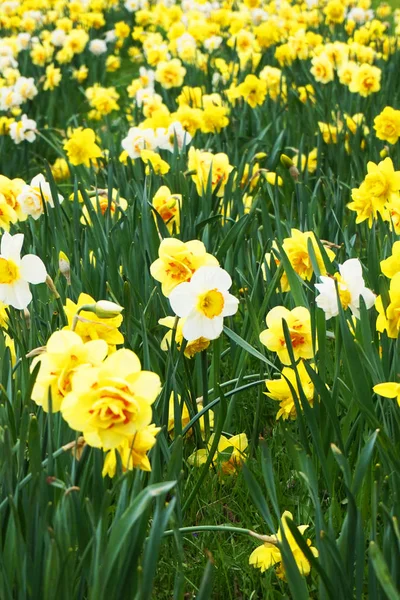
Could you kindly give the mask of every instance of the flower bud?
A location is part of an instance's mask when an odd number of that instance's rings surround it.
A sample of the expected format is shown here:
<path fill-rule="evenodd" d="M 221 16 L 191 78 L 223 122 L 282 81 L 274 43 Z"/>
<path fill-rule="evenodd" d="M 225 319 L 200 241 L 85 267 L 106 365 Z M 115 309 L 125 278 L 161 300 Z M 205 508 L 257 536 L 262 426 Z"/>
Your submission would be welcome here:
<path fill-rule="evenodd" d="M 280 159 L 281 163 L 285 168 L 289 169 L 293 166 L 294 166 L 293 160 L 291 158 L 284 154 L 281 154 Z"/>
<path fill-rule="evenodd" d="M 59 256 L 59 268 L 61 273 L 65 278 L 67 280 L 67 284 L 71 286 L 71 277 L 70 266 L 70 262 L 68 258 L 64 252 L 60 251 Z"/>
<path fill-rule="evenodd" d="M 261 160 L 265 158 L 266 158 L 267 154 L 264 152 L 259 152 L 257 153 L 256 153 L 253 159 L 254 160 Z"/>
<path fill-rule="evenodd" d="M 389 147 L 385 145 L 383 149 L 380 152 L 380 156 L 382 159 L 386 158 L 389 154 Z"/>
<path fill-rule="evenodd" d="M 102 318 L 112 318 L 118 316 L 124 309 L 119 305 L 113 302 L 104 300 L 101 300 L 96 303 L 94 307 L 94 311 L 97 317 Z"/>

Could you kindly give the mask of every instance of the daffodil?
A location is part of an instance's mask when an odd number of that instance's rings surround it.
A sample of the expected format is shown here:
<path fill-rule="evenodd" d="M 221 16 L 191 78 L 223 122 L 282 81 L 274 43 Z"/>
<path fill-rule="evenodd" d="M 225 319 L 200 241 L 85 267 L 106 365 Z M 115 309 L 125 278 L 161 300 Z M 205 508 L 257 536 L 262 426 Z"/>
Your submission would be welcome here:
<path fill-rule="evenodd" d="M 121 314 L 117 314 L 111 318 L 103 318 L 90 311 L 84 310 L 80 310 L 84 305 L 94 305 L 97 303 L 89 294 L 81 293 L 76 304 L 67 297 L 66 305 L 64 308 L 68 321 L 68 325 L 63 329 L 71 329 L 74 322 L 74 318 L 79 310 L 79 317 L 76 323 L 75 332 L 86 342 L 92 340 L 102 339 L 107 342 L 110 353 L 115 351 L 117 345 L 124 343 L 124 338 L 122 334 L 118 329 L 122 322 L 123 318 Z"/>
<path fill-rule="evenodd" d="M 219 440 L 216 452 L 210 467 L 218 465 L 222 473 L 231 475 L 236 472 L 246 458 L 246 450 L 248 446 L 248 440 L 245 432 L 228 438 L 222 434 Z M 191 455 L 188 460 L 189 464 L 199 467 L 205 463 L 209 455 L 209 453 L 214 441 L 214 434 L 212 434 L 206 448 L 198 450 Z"/>
<path fill-rule="evenodd" d="M 194 273 L 202 266 L 217 266 L 218 262 L 216 258 L 206 252 L 206 248 L 202 242 L 195 240 L 185 242 L 172 238 L 165 238 L 160 244 L 158 253 L 159 258 L 153 262 L 150 268 L 150 272 L 153 277 L 162 284 L 162 291 L 164 295 L 168 297 L 174 288 L 179 284 L 190 280 Z"/>
<path fill-rule="evenodd" d="M 320 278 L 321 283 L 316 283 L 315 286 L 319 293 L 316 299 L 317 306 L 325 311 L 326 320 L 339 314 L 339 307 L 335 282 L 337 282 L 338 293 L 341 304 L 344 310 L 350 308 L 351 312 L 356 318 L 360 318 L 360 297 L 362 297 L 368 310 L 374 305 L 375 300 L 375 296 L 371 290 L 366 287 L 363 277 L 361 262 L 357 259 L 349 259 L 339 266 L 339 272 L 332 277 L 322 276 Z"/>
<path fill-rule="evenodd" d="M 47 275 L 45 266 L 41 259 L 35 255 L 29 254 L 22 257 L 20 256 L 24 238 L 24 234 L 17 234 L 13 236 L 6 231 L 1 238 L 0 253 L 0 301 L 17 309 L 25 309 L 32 300 L 32 295 L 28 284 L 34 284 L 45 283 Z"/>
<path fill-rule="evenodd" d="M 266 395 L 274 400 L 280 402 L 280 409 L 276 415 L 276 419 L 282 418 L 284 420 L 291 419 L 295 419 L 297 415 L 296 407 L 293 395 L 292 387 L 298 398 L 300 397 L 297 380 L 296 373 L 293 369 L 286 367 L 282 369 L 282 378 L 266 380 L 266 384 L 267 390 Z M 301 385 L 301 389 L 310 405 L 313 406 L 314 396 L 314 386 L 310 377 L 302 360 L 297 367 L 297 370 Z"/>
<path fill-rule="evenodd" d="M 286 321 L 288 329 L 295 360 L 299 358 L 309 359 L 314 357 L 312 338 L 311 323 L 309 310 L 304 307 L 297 307 L 290 311 L 286 308 L 282 306 L 277 306 L 270 310 L 266 318 L 267 329 L 260 332 L 260 341 L 271 351 L 276 352 L 278 356 L 283 364 L 290 364 L 290 358 L 286 343 L 283 325 L 283 321 Z"/>
<path fill-rule="evenodd" d="M 174 288 L 169 296 L 171 307 L 177 316 L 186 318 L 182 330 L 183 337 L 189 341 L 205 338 L 211 340 L 216 339 L 222 333 L 224 317 L 233 315 L 237 312 L 239 300 L 227 292 L 232 284 L 231 276 L 220 267 L 204 267 L 198 268 L 189 282 L 184 282 Z"/>
<path fill-rule="evenodd" d="M 111 478 L 115 476 L 117 464 L 117 458 L 116 454 L 118 453 L 121 459 L 122 467 L 122 471 L 132 470 L 136 468 L 147 472 L 151 471 L 151 467 L 149 459 L 147 455 L 148 451 L 155 445 L 157 435 L 161 429 L 153 424 L 150 424 L 134 434 L 123 439 L 122 443 L 114 449 L 108 451 L 105 457 L 102 473 L 103 477 L 107 475 Z"/>
<path fill-rule="evenodd" d="M 31 367 L 32 372 L 39 362 L 40 368 L 32 393 L 32 399 L 47 412 L 49 408 L 49 396 L 51 392 L 52 411 L 57 413 L 60 409 L 62 400 L 71 389 L 71 380 L 73 375 L 80 366 L 99 366 L 106 357 L 108 352 L 108 347 L 106 341 L 99 339 L 84 343 L 81 337 L 72 331 L 58 331 L 51 335 L 45 347 L 45 351 L 33 360 Z"/>
<path fill-rule="evenodd" d="M 293 516 L 289 511 L 285 511 L 282 516 L 280 528 L 275 536 L 275 543 L 269 542 L 265 542 L 254 550 L 250 556 L 249 563 L 263 572 L 278 564 L 277 575 L 281 578 L 285 578 L 285 573 L 280 546 L 284 535 L 292 553 L 293 557 L 300 572 L 303 576 L 307 576 L 310 572 L 311 567 L 309 562 L 297 543 L 287 524 L 287 520 L 293 520 Z M 319 557 L 317 549 L 313 547 L 310 538 L 306 542 L 310 550 L 315 557 Z M 302 525 L 297 528 L 302 536 L 309 526 Z"/>
<path fill-rule="evenodd" d="M 152 406 L 161 389 L 160 379 L 158 375 L 149 371 L 142 371 L 140 361 L 134 352 L 122 348 L 111 355 L 98 367 L 80 367 L 72 376 L 71 391 L 66 395 L 61 404 L 62 415 L 72 429 L 82 432 L 87 444 L 106 450 L 116 448 L 125 442 L 126 438 L 134 435 L 150 425 L 152 418 Z"/>

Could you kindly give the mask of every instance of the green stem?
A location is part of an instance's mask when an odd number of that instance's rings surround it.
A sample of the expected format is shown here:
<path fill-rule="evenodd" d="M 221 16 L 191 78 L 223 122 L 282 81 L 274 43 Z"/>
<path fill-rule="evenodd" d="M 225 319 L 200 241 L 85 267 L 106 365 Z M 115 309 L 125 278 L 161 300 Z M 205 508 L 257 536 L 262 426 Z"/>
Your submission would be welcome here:
<path fill-rule="evenodd" d="M 73 448 L 76 443 L 75 440 L 63 446 L 52 453 L 51 458 L 53 460 L 57 458 L 65 452 Z M 16 487 L 16 491 L 20 491 L 26 484 L 30 482 L 33 476 L 32 472 L 30 472 L 18 483 Z M 7 506 L 9 498 L 7 496 L 0 504 L 0 512 Z M 42 461 L 41 466 L 45 467 L 49 461 L 50 456 Z"/>

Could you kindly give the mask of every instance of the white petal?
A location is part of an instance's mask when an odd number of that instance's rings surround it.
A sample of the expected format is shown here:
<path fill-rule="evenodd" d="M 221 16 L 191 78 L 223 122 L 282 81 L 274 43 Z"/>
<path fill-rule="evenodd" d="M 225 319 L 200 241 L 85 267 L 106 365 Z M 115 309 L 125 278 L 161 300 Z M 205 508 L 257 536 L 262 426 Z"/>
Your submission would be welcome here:
<path fill-rule="evenodd" d="M 27 282 L 20 279 L 12 285 L 8 284 L 4 284 L 0 285 L 0 297 L 1 301 L 8 305 L 12 306 L 17 309 L 21 310 L 27 307 L 32 300 L 32 296 Z"/>
<path fill-rule="evenodd" d="M 37 284 L 45 282 L 47 274 L 46 269 L 44 264 L 40 258 L 32 254 L 28 254 L 23 257 L 21 261 L 20 271 L 23 279 L 33 284 Z"/>
<path fill-rule="evenodd" d="M 350 259 L 346 261 L 341 265 L 339 266 L 339 270 L 341 275 L 346 282 L 348 281 L 350 282 L 356 278 L 362 278 L 362 267 L 360 261 L 355 258 L 354 259 Z"/>
<path fill-rule="evenodd" d="M 215 289 L 226 291 L 231 287 L 232 283 L 231 277 L 222 267 L 204 266 L 198 269 L 191 278 L 191 283 L 197 291 L 203 291 Z"/>
<path fill-rule="evenodd" d="M 202 337 L 210 340 L 218 338 L 222 332 L 223 326 L 223 317 L 219 316 L 212 319 L 206 317 L 197 311 L 193 311 L 186 319 L 182 331 L 184 338 L 189 341 L 192 341 Z"/>
<path fill-rule="evenodd" d="M 20 255 L 24 239 L 24 235 L 22 234 L 11 235 L 5 231 L 1 239 L 1 255 L 7 259 L 11 259 L 18 264 L 20 260 Z"/>
<path fill-rule="evenodd" d="M 369 309 L 373 306 L 374 306 L 376 298 L 375 294 L 369 289 L 368 288 L 364 288 L 361 293 L 362 296 L 366 305 L 366 308 Z"/>
<path fill-rule="evenodd" d="M 229 293 L 225 293 L 227 294 L 224 294 L 224 308 L 222 314 L 223 317 L 228 316 L 232 316 L 232 315 L 236 314 L 237 310 L 238 310 L 239 300 L 235 297 Z"/>
<path fill-rule="evenodd" d="M 170 305 L 175 314 L 180 317 L 187 317 L 194 307 L 196 303 L 196 295 L 191 283 L 185 282 L 180 284 L 175 288 L 172 291 L 169 296 Z"/>

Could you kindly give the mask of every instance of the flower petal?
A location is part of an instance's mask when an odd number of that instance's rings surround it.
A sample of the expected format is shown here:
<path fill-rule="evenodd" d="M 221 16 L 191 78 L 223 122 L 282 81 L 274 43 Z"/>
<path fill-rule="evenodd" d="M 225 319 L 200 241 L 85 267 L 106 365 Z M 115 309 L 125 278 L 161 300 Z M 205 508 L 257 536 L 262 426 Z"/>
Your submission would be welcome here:
<path fill-rule="evenodd" d="M 38 257 L 34 255 L 28 254 L 23 257 L 21 261 L 21 266 L 20 266 L 22 278 L 32 284 L 45 283 L 47 274 L 46 268 L 42 260 Z"/>

